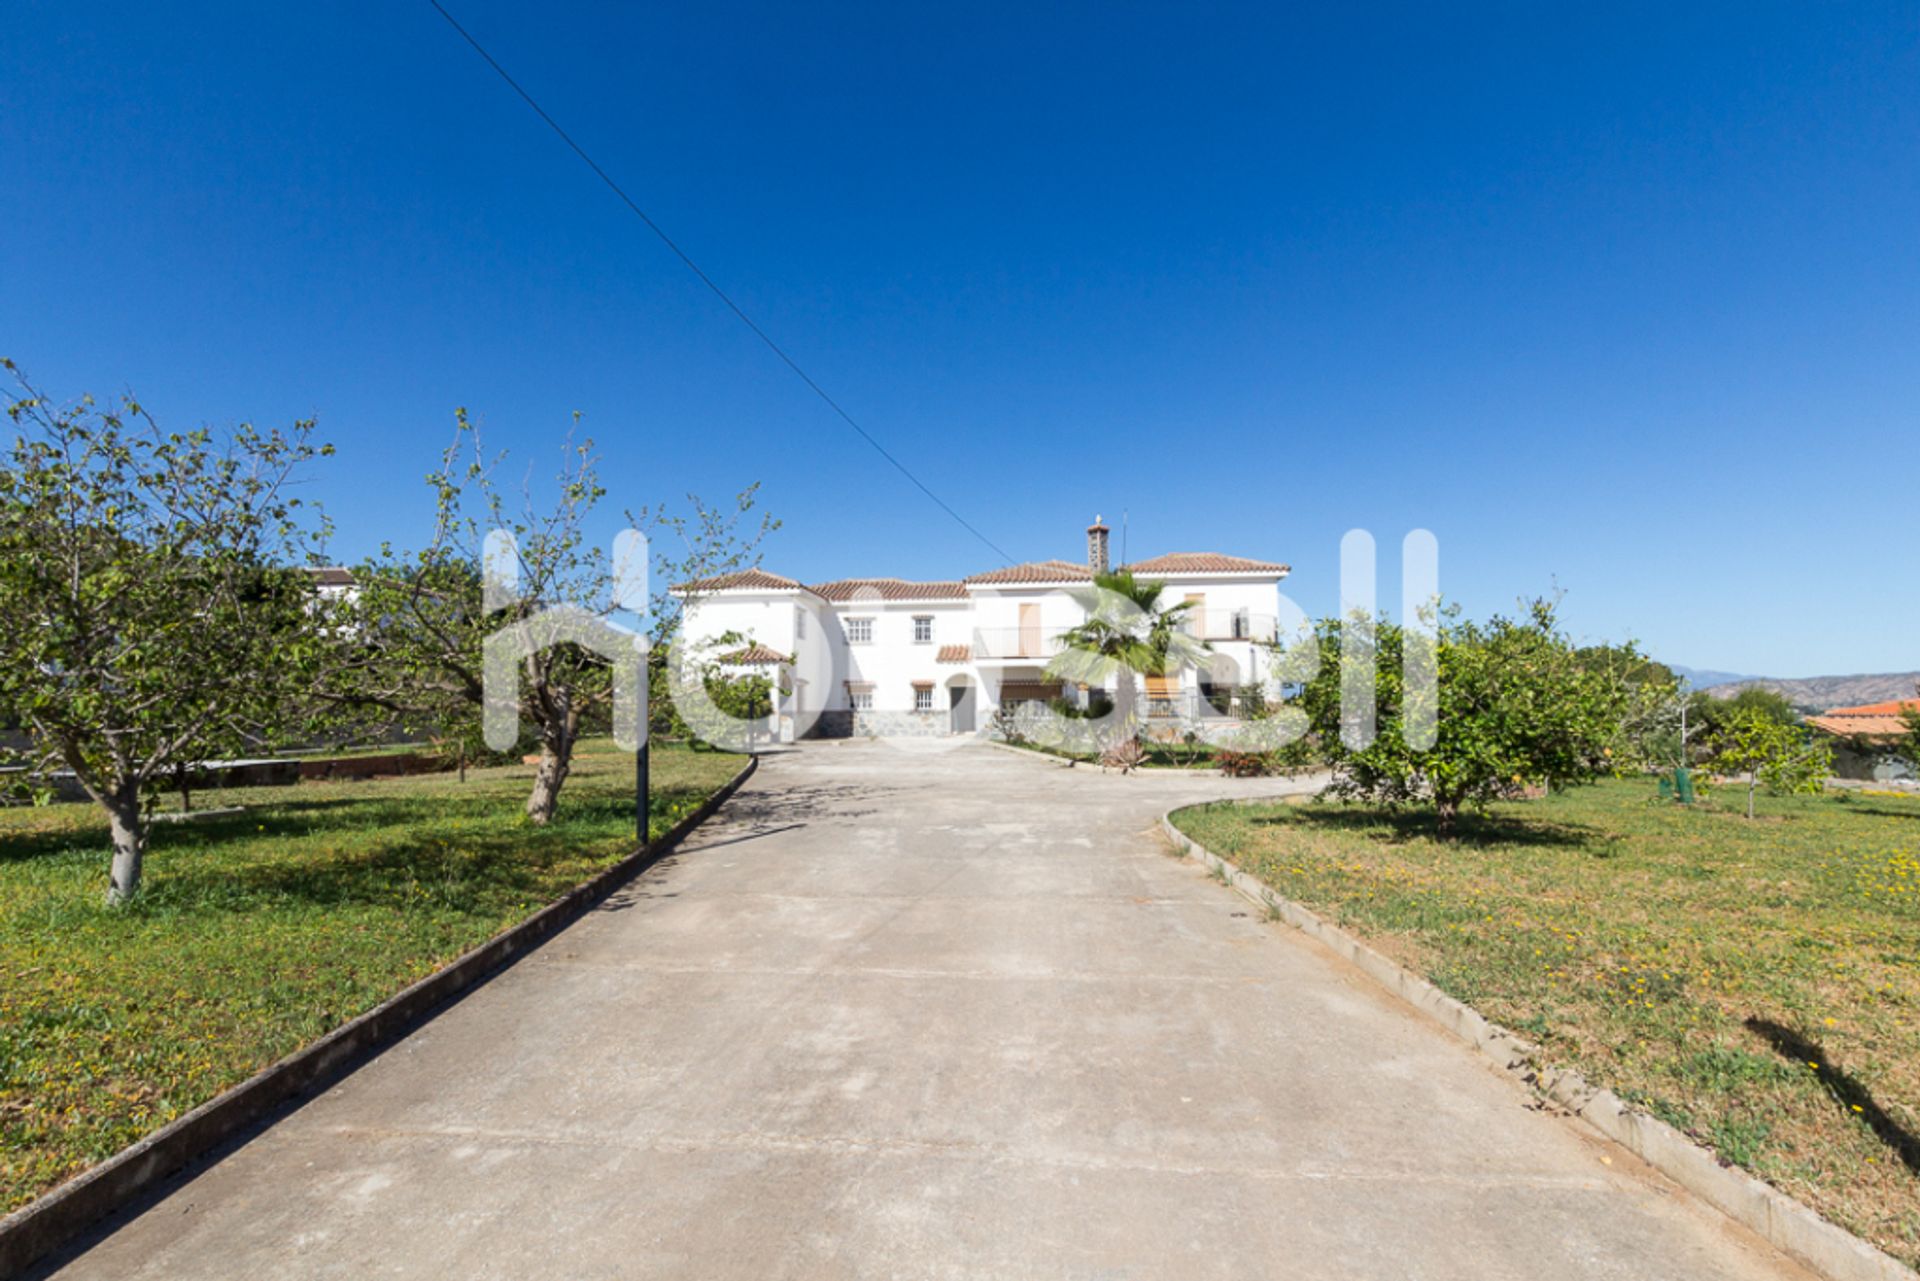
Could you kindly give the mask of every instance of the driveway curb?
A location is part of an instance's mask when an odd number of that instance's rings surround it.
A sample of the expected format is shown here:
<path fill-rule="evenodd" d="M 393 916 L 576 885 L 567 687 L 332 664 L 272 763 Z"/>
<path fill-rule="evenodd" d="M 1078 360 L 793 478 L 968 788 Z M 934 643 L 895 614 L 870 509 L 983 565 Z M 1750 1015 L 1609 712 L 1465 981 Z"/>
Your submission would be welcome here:
<path fill-rule="evenodd" d="M 1182 812 L 1223 803 L 1214 801 L 1176 807 L 1162 815 L 1161 826 L 1176 848 L 1196 859 L 1241 895 L 1332 950 L 1430 1020 L 1461 1039 L 1532 1090 L 1556 1102 L 1682 1186 L 1830 1281 L 1920 1281 L 1920 1274 L 1781 1191 L 1735 1167 L 1723 1166 L 1713 1154 L 1667 1124 L 1632 1108 L 1610 1090 L 1596 1087 L 1573 1069 L 1542 1069 L 1537 1063 L 1538 1047 L 1485 1017 L 1314 912 L 1289 899 L 1179 831 L 1172 820 Z"/>
<path fill-rule="evenodd" d="M 745 767 L 663 837 L 615 863 L 534 914 L 376 1006 L 0 1220 L 0 1278 L 9 1278 L 76 1238 L 104 1218 L 137 1202 L 142 1196 L 201 1157 L 273 1118 L 287 1103 L 326 1088 L 408 1034 L 445 1006 L 542 944 L 669 853 L 738 790 L 758 767 L 758 757 L 750 757 Z"/>

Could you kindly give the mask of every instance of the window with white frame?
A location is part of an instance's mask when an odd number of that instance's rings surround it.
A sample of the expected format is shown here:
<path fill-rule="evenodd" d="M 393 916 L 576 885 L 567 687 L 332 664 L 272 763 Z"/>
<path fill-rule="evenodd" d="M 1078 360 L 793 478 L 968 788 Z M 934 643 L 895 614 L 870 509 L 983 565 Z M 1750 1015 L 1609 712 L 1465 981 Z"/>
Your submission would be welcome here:
<path fill-rule="evenodd" d="M 845 631 L 849 644 L 870 644 L 873 638 L 873 619 L 869 617 L 849 617 L 844 620 Z"/>
<path fill-rule="evenodd" d="M 795 614 L 795 639 L 805 639 L 807 632 L 807 611 L 803 608 L 797 608 Z"/>
<path fill-rule="evenodd" d="M 934 690 L 931 685 L 915 684 L 914 689 L 913 710 L 917 712 L 930 712 L 934 710 Z"/>
<path fill-rule="evenodd" d="M 854 711 L 873 711 L 873 695 L 871 687 L 849 687 L 850 705 Z"/>
<path fill-rule="evenodd" d="M 917 644 L 930 644 L 933 640 L 933 617 L 929 615 L 919 615 L 913 617 L 913 642 Z"/>

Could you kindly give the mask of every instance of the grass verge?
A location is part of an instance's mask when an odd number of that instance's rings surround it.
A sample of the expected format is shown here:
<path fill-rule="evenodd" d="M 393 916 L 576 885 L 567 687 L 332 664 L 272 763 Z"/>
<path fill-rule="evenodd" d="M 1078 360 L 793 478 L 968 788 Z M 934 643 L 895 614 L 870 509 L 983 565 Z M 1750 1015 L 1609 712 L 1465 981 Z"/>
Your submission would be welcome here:
<path fill-rule="evenodd" d="M 1203 807 L 1175 818 L 1182 831 L 1291 899 L 1324 914 L 1499 1023 L 1535 1039 L 1551 1062 L 1570 1065 L 1908 1263 L 1920 1263 L 1920 799 L 1876 794 L 1762 799 L 1758 819 L 1745 820 L 1731 793 L 1690 809 L 1656 801 L 1651 783 L 1621 781 L 1494 809 L 1452 841 L 1437 840 L 1426 817 L 1331 802 Z"/>
<path fill-rule="evenodd" d="M 6 1213 L 359 1014 L 535 911 L 633 849 L 633 758 L 603 741 L 583 744 L 553 825 L 537 829 L 519 817 L 533 771 L 523 766 L 471 771 L 465 784 L 448 775 L 204 792 L 196 805 L 245 807 L 244 812 L 153 827 L 144 893 L 130 909 L 104 908 L 108 845 L 104 818 L 90 804 L 0 811 L 0 1214 Z M 655 746 L 650 831 L 662 834 L 740 770 L 742 757 Z"/>

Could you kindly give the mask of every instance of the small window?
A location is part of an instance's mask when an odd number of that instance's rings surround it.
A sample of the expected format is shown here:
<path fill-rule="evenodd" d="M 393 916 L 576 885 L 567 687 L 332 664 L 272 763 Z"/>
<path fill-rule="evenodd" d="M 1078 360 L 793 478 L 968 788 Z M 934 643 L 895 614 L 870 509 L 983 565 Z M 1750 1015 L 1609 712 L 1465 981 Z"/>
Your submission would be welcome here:
<path fill-rule="evenodd" d="M 807 611 L 802 608 L 796 610 L 795 621 L 795 633 L 796 639 L 805 639 L 807 632 Z"/>
<path fill-rule="evenodd" d="M 870 644 L 873 638 L 873 620 L 870 616 L 845 619 L 845 627 L 847 639 L 850 644 Z"/>
<path fill-rule="evenodd" d="M 934 708 L 933 696 L 935 691 L 930 687 L 915 687 L 913 709 L 917 712 L 931 712 Z"/>
<path fill-rule="evenodd" d="M 931 644 L 933 639 L 933 617 L 927 615 L 913 616 L 913 641 L 917 644 Z"/>
<path fill-rule="evenodd" d="M 853 710 L 860 711 L 870 711 L 874 708 L 872 690 L 862 689 L 850 691 L 850 699 Z"/>

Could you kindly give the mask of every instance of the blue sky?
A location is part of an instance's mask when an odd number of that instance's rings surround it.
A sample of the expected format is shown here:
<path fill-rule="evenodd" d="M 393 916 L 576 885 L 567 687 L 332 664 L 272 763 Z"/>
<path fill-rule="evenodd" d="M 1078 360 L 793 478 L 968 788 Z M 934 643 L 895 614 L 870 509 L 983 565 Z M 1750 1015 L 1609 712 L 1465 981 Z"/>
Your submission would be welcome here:
<path fill-rule="evenodd" d="M 1570 626 L 1585 637 L 1635 637 L 1672 662 L 1786 676 L 1920 667 L 1913 458 L 1920 404 L 1920 12 L 1909 5 L 1647 7 L 743 6 L 521 5 L 449 0 L 449 8 L 655 217 L 877 437 L 1017 558 L 1078 555 L 1088 519 L 1128 511 L 1132 552 L 1218 549 L 1291 561 L 1293 598 L 1314 614 L 1334 607 L 1339 536 L 1363 526 L 1391 549 L 1411 527 L 1437 532 L 1445 590 L 1477 614 L 1559 585 Z M 965 575 L 995 560 L 838 422 L 544 129 L 424 2 L 90 7 L 14 0 L 0 49 L 0 346 L 55 394 L 133 388 L 170 425 L 317 418 L 340 454 L 311 486 L 338 523 L 341 556 L 424 535 L 430 513 L 420 478 L 468 405 L 494 445 L 547 468 L 574 409 L 600 444 L 617 506 L 761 482 L 783 521 L 768 563 L 800 577 Z"/>

